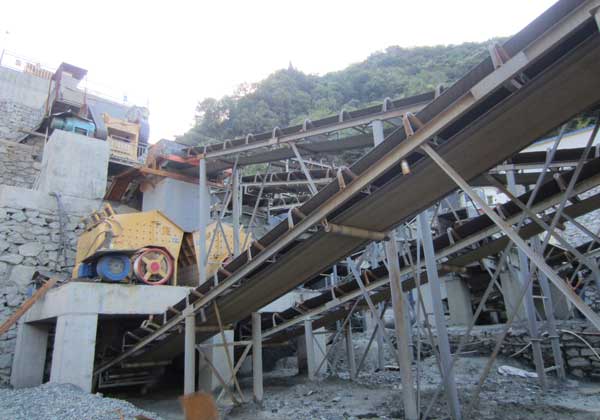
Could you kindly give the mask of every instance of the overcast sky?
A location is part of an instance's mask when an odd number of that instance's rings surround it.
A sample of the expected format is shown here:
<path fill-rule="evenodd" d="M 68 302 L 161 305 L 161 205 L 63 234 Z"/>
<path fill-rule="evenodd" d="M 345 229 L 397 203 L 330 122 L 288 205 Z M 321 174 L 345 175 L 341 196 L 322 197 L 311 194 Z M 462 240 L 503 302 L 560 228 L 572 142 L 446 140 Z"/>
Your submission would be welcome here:
<path fill-rule="evenodd" d="M 152 1 L 105 0 L 100 2 L 55 0 L 51 1 L 4 0 L 0 17 L 0 47 L 55 68 L 63 61 L 88 69 L 89 88 L 99 87 L 115 96 L 127 95 L 130 100 L 149 106 L 152 142 L 184 133 L 191 125 L 196 103 L 206 97 L 218 97 L 231 93 L 241 82 L 254 82 L 291 63 L 304 72 L 321 74 L 341 69 L 391 45 L 407 47 L 481 41 L 497 36 L 513 35 L 555 2 L 550 0 L 462 0 L 446 1 L 320 0 L 288 1 L 284 0 Z"/>

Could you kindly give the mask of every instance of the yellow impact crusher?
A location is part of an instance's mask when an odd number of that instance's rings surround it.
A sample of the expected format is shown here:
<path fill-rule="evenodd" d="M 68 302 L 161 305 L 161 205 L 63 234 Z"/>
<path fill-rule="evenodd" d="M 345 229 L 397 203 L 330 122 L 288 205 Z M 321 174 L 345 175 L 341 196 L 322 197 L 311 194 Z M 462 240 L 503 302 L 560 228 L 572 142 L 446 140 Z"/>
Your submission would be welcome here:
<path fill-rule="evenodd" d="M 199 264 L 198 232 L 186 232 L 158 210 L 134 213 L 116 214 L 109 204 L 105 204 L 101 210 L 93 213 L 85 219 L 85 229 L 78 239 L 73 278 L 95 278 L 106 282 L 127 283 L 143 283 L 151 285 L 198 285 L 198 267 L 205 264 Z M 215 274 L 222 265 L 231 259 L 233 246 L 233 228 L 229 224 L 221 223 L 222 229 L 214 222 L 207 226 L 206 242 L 207 256 L 206 266 L 207 278 Z M 247 248 L 251 242 L 251 238 L 246 239 L 247 234 L 240 228 L 240 243 Z"/>

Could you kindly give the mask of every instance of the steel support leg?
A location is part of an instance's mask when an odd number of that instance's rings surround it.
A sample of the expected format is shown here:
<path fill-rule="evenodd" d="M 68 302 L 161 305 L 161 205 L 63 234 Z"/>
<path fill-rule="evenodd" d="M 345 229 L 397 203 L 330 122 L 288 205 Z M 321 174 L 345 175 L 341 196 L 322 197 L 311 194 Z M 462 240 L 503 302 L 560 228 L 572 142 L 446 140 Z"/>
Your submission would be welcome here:
<path fill-rule="evenodd" d="M 554 307 L 549 283 L 548 279 L 544 273 L 538 270 L 538 280 L 540 284 L 544 298 L 544 310 L 548 327 L 548 331 L 551 342 L 554 361 L 556 367 L 557 375 L 561 380 L 565 380 L 566 376 L 560 343 L 560 339 L 556 327 L 556 323 L 554 313 Z M 534 248 L 540 253 L 541 244 L 538 237 L 534 237 L 533 242 Z"/>
<path fill-rule="evenodd" d="M 533 357 L 541 388 L 546 389 L 547 385 L 546 381 L 543 356 L 541 348 L 540 338 L 533 297 L 533 282 L 528 281 L 531 274 L 529 267 L 529 261 L 526 255 L 521 249 L 517 249 L 520 270 L 519 271 L 520 282 L 522 286 L 529 284 L 525 297 L 525 310 L 528 321 L 528 327 L 532 345 Z M 507 171 L 508 190 L 514 195 L 518 195 L 517 188 L 514 175 L 514 171 Z"/>
<path fill-rule="evenodd" d="M 318 191 L 316 186 L 298 150 L 296 145 L 294 143 L 290 143 L 290 145 L 299 163 L 302 170 L 306 177 L 308 182 L 309 182 L 309 189 L 312 195 L 315 195 Z"/>
<path fill-rule="evenodd" d="M 234 257 L 237 257 L 240 253 L 240 223 L 241 209 L 240 178 L 240 174 L 238 168 L 234 168 L 232 175 L 232 216 L 233 238 L 233 249 Z"/>
<path fill-rule="evenodd" d="M 446 386 L 446 393 L 452 418 L 455 420 L 461 420 L 461 412 L 454 375 L 451 369 L 451 354 L 441 296 L 441 291 L 430 226 L 424 211 L 417 216 L 422 241 L 428 280 L 431 295 L 437 334 L 441 368 Z"/>
<path fill-rule="evenodd" d="M 383 122 L 380 120 L 376 120 L 371 123 L 373 136 L 374 146 L 378 146 L 380 144 L 384 141 L 384 137 Z"/>
<path fill-rule="evenodd" d="M 199 275 L 199 286 L 207 281 L 206 269 L 207 254 L 206 245 L 206 233 L 209 217 L 210 200 L 207 179 L 206 160 L 203 158 L 199 160 L 199 207 L 200 211 L 199 222 L 199 241 L 198 239 L 199 255 L 198 269 Z"/>
<path fill-rule="evenodd" d="M 184 370 L 184 396 L 195 392 L 195 365 L 196 351 L 195 334 L 196 320 L 194 312 L 190 312 L 185 315 L 185 339 Z"/>
<path fill-rule="evenodd" d="M 558 276 L 542 257 L 533 251 L 510 225 L 507 223 L 497 214 L 480 198 L 463 178 L 428 145 L 423 145 L 422 148 L 428 156 L 432 158 L 441 169 L 468 195 L 479 205 L 482 210 L 508 237 L 515 245 L 524 251 L 527 256 L 567 298 L 596 328 L 600 329 L 600 316 L 593 311 L 565 282 L 562 278 Z"/>
<path fill-rule="evenodd" d="M 396 340 L 398 351 L 399 366 L 401 375 L 402 385 L 402 394 L 405 413 L 405 418 L 409 420 L 416 420 L 418 417 L 417 401 L 415 392 L 413 376 L 412 376 L 409 332 L 406 327 L 404 304 L 405 302 L 402 290 L 401 283 L 397 244 L 395 240 L 386 241 L 386 255 L 388 261 L 392 303 L 395 323 Z"/>
<path fill-rule="evenodd" d="M 252 314 L 252 361 L 254 400 L 260 404 L 263 399 L 263 377 L 262 354 L 262 337 L 261 314 L 256 312 Z"/>

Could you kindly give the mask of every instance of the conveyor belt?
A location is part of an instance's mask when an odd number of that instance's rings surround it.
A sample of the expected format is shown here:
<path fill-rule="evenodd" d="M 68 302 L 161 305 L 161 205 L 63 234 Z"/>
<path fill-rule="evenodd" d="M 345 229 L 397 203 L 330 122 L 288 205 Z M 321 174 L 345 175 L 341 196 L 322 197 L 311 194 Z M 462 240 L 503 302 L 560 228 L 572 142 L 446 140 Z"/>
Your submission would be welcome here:
<path fill-rule="evenodd" d="M 314 231 L 314 227 L 325 215 L 330 222 L 381 232 L 387 231 L 418 213 L 457 188 L 432 161 L 415 152 L 421 143 L 434 136 L 440 145 L 436 151 L 466 179 L 472 179 L 511 156 L 574 115 L 598 103 L 600 97 L 600 38 L 596 24 L 589 12 L 592 3 L 565 0 L 556 4 L 521 32 L 505 43 L 504 48 L 513 59 L 495 71 L 490 58 L 484 61 L 417 114 L 425 126 L 409 139 L 401 130 L 359 160 L 346 175 L 346 187 L 331 183 L 300 208 L 306 218 L 296 218 L 294 227 L 290 230 L 287 223 L 281 223 L 252 246 L 252 258 L 243 253 L 225 268 L 232 275 L 220 275 L 217 286 L 204 285 L 198 288 L 203 297 L 191 296 L 175 306 L 180 311 L 189 303 L 197 314 L 203 309 L 206 320 L 197 319 L 200 324 L 216 325 L 214 314 L 207 303 L 217 300 L 224 323 L 229 324 L 243 319 L 366 244 L 365 240 Z M 182 352 L 183 337 L 177 331 L 184 317 L 171 311 L 156 321 L 159 330 L 141 335 L 141 340 L 126 353 L 99 368 L 98 373 L 128 356 L 138 360 L 166 360 Z M 517 74 L 527 81 L 521 89 L 514 90 L 503 85 Z M 412 163 L 411 173 L 407 176 L 400 174 L 399 159 L 403 157 Z M 213 333 L 198 333 L 197 340 L 204 340 Z"/>

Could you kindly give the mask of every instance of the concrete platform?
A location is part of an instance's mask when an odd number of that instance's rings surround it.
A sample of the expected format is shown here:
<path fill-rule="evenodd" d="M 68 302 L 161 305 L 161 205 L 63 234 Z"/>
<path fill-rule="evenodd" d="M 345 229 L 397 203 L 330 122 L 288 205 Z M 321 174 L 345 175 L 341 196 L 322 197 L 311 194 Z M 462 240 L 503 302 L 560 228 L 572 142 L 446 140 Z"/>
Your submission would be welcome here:
<path fill-rule="evenodd" d="M 161 313 L 187 295 L 189 287 L 132 285 L 79 282 L 70 282 L 50 291 L 27 312 L 20 322 L 18 330 L 17 343 L 11 376 L 11 384 L 16 388 L 35 386 L 42 384 L 49 328 L 55 322 L 56 328 L 50 378 L 50 382 L 59 383 L 72 383 L 89 392 L 92 388 L 92 377 L 96 345 L 98 317 L 105 315 L 125 317 L 135 315 L 141 316 Z"/>

